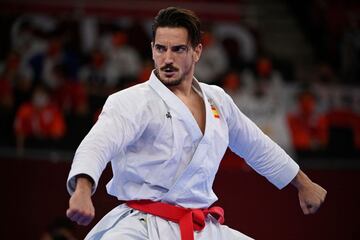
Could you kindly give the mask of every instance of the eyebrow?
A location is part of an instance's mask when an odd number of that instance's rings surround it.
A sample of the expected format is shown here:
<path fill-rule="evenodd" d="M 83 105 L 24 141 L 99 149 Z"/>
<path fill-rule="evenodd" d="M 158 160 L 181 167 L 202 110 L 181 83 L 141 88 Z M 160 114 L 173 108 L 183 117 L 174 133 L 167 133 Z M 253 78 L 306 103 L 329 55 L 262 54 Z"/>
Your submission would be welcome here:
<path fill-rule="evenodd" d="M 171 49 L 184 47 L 188 47 L 188 45 L 184 44 L 180 44 L 176 45 L 170 46 Z M 154 47 L 158 47 L 167 48 L 167 46 L 160 44 L 159 45 L 158 43 L 154 45 Z"/>

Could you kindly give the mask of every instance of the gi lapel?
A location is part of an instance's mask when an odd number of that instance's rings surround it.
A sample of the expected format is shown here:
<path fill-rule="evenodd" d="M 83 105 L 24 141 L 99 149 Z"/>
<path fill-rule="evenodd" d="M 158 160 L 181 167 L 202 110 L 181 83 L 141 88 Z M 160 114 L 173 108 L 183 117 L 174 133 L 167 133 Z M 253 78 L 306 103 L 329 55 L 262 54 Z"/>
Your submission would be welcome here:
<path fill-rule="evenodd" d="M 205 104 L 206 114 L 206 121 L 205 132 L 203 136 L 200 129 L 197 124 L 196 121 L 190 111 L 180 99 L 163 85 L 155 76 L 152 76 L 150 80 L 150 84 L 154 89 L 162 98 L 166 103 L 172 104 L 171 109 L 178 114 L 182 114 L 182 118 L 186 123 L 190 125 L 194 132 L 190 132 L 193 136 L 193 138 L 197 138 L 201 137 L 200 141 L 197 147 L 191 160 L 188 165 L 183 172 L 178 178 L 168 192 L 162 198 L 162 200 L 170 203 L 176 198 L 176 194 L 184 190 L 181 188 L 186 188 L 187 183 L 192 177 L 199 168 L 206 168 L 206 164 L 203 162 L 207 159 L 206 155 L 211 145 L 215 123 L 218 119 L 214 118 L 214 113 L 205 92 L 197 81 L 194 84 L 195 88 L 202 93 L 203 100 Z"/>
<path fill-rule="evenodd" d="M 180 119 L 184 122 L 186 127 L 192 137 L 193 141 L 202 137 L 202 133 L 194 117 L 190 111 L 184 103 L 172 92 L 164 85 L 160 81 L 153 72 L 150 77 L 149 84 L 154 90 L 163 100 L 170 110 L 171 112 L 171 116 Z"/>

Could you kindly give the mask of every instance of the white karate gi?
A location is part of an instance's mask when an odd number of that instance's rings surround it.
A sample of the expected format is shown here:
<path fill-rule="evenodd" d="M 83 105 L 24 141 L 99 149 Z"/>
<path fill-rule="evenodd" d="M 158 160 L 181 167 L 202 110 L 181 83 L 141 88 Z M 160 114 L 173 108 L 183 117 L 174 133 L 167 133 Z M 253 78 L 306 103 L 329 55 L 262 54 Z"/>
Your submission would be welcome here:
<path fill-rule="evenodd" d="M 110 160 L 114 177 L 107 185 L 107 192 L 121 200 L 149 199 L 155 201 L 161 201 L 188 208 L 207 208 L 218 199 L 211 188 L 221 160 L 228 146 L 237 154 L 245 159 L 249 165 L 279 188 L 286 186 L 297 174 L 299 167 L 281 148 L 259 130 L 236 106 L 231 99 L 221 88 L 194 81 L 193 87 L 203 98 L 206 109 L 206 122 L 205 131 L 203 135 L 192 113 L 181 100 L 157 79 L 153 72 L 149 81 L 129 88 L 111 95 L 106 102 L 97 122 L 77 149 L 69 175 L 67 185 L 70 194 L 74 191 L 76 174 L 88 174 L 94 181 L 94 192 L 101 174 Z M 129 209 L 124 203 L 111 211 L 95 226 L 85 239 L 144 239 L 159 240 L 180 239 L 179 225 L 154 216 Z M 219 225 L 212 217 L 208 215 L 205 230 L 195 233 L 195 239 L 251 239 L 244 235 L 223 225 Z"/>

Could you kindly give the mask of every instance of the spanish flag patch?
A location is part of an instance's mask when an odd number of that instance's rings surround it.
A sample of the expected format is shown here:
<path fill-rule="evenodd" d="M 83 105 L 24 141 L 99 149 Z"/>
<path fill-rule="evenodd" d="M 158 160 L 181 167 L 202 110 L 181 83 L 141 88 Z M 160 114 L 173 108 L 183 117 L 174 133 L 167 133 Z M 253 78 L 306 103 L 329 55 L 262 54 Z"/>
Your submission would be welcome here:
<path fill-rule="evenodd" d="M 216 107 L 214 106 L 216 105 L 211 104 L 211 109 L 214 117 L 216 118 L 220 118 L 219 112 L 218 111 Z"/>

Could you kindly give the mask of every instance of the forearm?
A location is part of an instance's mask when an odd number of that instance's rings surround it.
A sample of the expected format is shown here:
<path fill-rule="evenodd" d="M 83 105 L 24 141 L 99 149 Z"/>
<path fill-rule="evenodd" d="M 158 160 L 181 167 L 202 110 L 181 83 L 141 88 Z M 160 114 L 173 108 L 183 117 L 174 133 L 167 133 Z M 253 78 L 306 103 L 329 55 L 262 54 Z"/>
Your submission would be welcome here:
<path fill-rule="evenodd" d="M 69 202 L 69 207 L 66 213 L 71 220 L 76 222 L 81 225 L 87 225 L 91 222 L 95 215 L 95 210 L 92 202 L 91 197 L 93 182 L 89 176 L 84 174 L 80 174 L 76 176 L 76 185 L 75 192 L 71 196 Z"/>
<path fill-rule="evenodd" d="M 91 197 L 92 189 L 94 183 L 90 176 L 89 176 L 85 174 L 80 174 L 76 176 L 76 186 L 75 191 L 77 191 L 81 192 L 85 194 L 89 194 Z"/>

